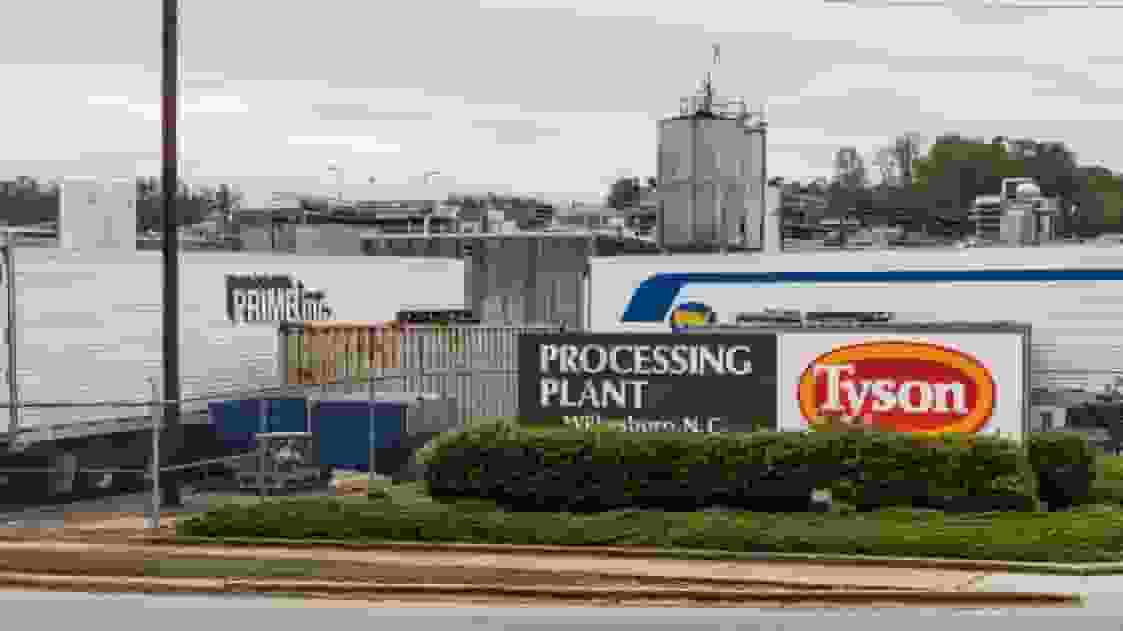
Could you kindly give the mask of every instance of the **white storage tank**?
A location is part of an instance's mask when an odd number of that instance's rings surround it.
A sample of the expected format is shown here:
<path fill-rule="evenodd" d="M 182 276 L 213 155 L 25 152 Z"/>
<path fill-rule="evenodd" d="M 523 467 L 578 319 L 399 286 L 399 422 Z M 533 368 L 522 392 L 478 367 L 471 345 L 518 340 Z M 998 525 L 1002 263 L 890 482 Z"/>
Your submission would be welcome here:
<path fill-rule="evenodd" d="M 766 208 L 765 124 L 761 114 L 750 115 L 738 99 L 719 103 L 713 101 L 712 87 L 707 82 L 704 95 L 687 105 L 679 115 L 658 122 L 657 188 L 661 209 L 659 231 L 661 244 L 666 248 L 714 249 L 735 248 L 758 249 L 762 247 Z"/>

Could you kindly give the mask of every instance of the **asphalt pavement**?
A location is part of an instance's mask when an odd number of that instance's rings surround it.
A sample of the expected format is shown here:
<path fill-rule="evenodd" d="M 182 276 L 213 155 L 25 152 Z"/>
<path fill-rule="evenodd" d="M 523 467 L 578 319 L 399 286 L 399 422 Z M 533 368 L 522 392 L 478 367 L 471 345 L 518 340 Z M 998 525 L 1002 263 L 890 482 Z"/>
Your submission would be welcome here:
<path fill-rule="evenodd" d="M 809 610 L 658 608 L 595 608 L 399 607 L 364 606 L 357 603 L 328 604 L 323 601 L 312 603 L 276 598 L 257 598 L 78 594 L 59 592 L 0 592 L 0 608 L 8 620 L 53 629 L 196 631 L 200 628 L 264 628 L 273 631 L 305 631 L 310 628 L 353 629 L 366 628 L 456 631 L 555 631 L 588 627 L 653 631 L 768 631 L 860 629 L 864 631 L 899 631 L 905 624 L 910 631 L 946 631 L 950 624 L 958 631 L 1054 631 L 1067 619 L 1078 620 L 1080 631 L 1119 630 L 1121 618 L 1095 609 L 956 610 L 948 609 L 851 609 Z"/>
<path fill-rule="evenodd" d="M 1120 617 L 1120 628 L 1123 626 L 1123 575 L 1103 576 L 1063 576 L 1016 574 L 993 574 L 983 578 L 980 587 L 985 590 L 1020 592 L 1074 593 L 1084 595 L 1087 610 L 1107 612 Z"/>

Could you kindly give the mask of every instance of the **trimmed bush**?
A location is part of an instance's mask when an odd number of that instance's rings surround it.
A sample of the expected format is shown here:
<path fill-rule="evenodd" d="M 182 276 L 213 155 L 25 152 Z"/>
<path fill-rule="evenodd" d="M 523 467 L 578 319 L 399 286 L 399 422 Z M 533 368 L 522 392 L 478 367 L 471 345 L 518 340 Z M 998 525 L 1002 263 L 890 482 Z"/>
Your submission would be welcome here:
<path fill-rule="evenodd" d="M 968 498 L 990 498 L 986 510 L 1000 510 L 1012 506 L 1033 506 L 1035 481 L 1022 447 L 1008 440 L 986 437 L 917 438 L 905 435 L 861 432 L 832 433 L 670 434 L 566 429 L 529 431 L 506 421 L 442 435 L 418 454 L 426 466 L 426 483 L 434 497 L 485 497 L 513 510 L 595 512 L 629 507 L 684 511 L 713 506 L 776 512 L 809 510 L 812 489 L 831 489 L 833 498 L 865 510 L 891 506 L 951 506 Z"/>
<path fill-rule="evenodd" d="M 435 501 L 410 485 L 392 488 L 387 499 L 315 498 L 272 500 L 249 506 L 225 506 L 176 522 L 177 533 L 182 536 L 257 539 L 268 538 L 352 542 L 391 541 L 423 541 L 566 545 L 628 545 L 747 552 L 775 552 L 857 554 L 918 557 L 924 556 L 1020 561 L 1099 562 L 1123 560 L 1123 511 L 1090 507 L 1069 513 L 991 513 L 957 517 L 934 511 L 895 509 L 855 514 L 770 514 L 718 511 L 682 513 L 659 511 L 624 510 L 587 515 L 560 513 L 513 513 L 495 509 L 494 502 L 461 500 Z"/>
<path fill-rule="evenodd" d="M 1030 435 L 1027 441 L 1027 450 L 1030 462 L 1037 476 L 1040 496 L 1051 508 L 1064 509 L 1090 501 L 1097 473 L 1095 452 L 1084 435 L 1073 432 L 1045 432 Z"/>

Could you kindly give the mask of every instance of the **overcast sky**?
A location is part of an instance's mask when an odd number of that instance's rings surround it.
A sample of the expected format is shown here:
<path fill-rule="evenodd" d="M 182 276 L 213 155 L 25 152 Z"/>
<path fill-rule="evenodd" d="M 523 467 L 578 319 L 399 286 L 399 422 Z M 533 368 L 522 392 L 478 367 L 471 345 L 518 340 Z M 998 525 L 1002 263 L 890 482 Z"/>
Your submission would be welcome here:
<path fill-rule="evenodd" d="M 1123 93 L 1123 49 L 1119 29 L 1123 9 L 988 9 L 986 0 L 949 1 L 950 7 L 860 8 L 813 0 L 676 1 L 644 0 L 461 0 L 269 2 L 262 0 L 181 0 L 182 82 L 181 165 L 189 183 L 238 183 L 256 205 L 275 191 L 335 192 L 336 181 L 327 164 L 340 165 L 346 197 L 426 197 L 454 190 L 542 194 L 551 199 L 597 200 L 616 175 L 654 175 L 657 119 L 677 109 L 679 97 L 692 93 L 711 62 L 711 43 L 720 43 L 722 54 L 714 79 L 719 92 L 766 104 L 770 123 L 768 175 L 801 178 L 830 174 L 833 150 L 854 144 L 866 158 L 897 133 L 914 130 L 929 140 L 949 130 L 979 136 L 1009 135 L 1065 140 L 1083 162 L 1123 170 L 1123 148 L 1118 131 Z M 159 166 L 160 4 L 157 0 L 38 0 L 4 5 L 0 65 L 5 87 L 0 103 L 0 176 L 157 175 Z M 426 190 L 420 174 L 431 168 L 442 172 Z"/>

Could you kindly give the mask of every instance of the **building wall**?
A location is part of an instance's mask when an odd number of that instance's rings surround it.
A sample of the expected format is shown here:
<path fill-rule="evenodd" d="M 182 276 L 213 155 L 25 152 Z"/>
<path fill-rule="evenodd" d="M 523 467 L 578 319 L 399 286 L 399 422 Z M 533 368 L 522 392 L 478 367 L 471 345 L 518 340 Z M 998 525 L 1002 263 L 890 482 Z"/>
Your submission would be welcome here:
<path fill-rule="evenodd" d="M 271 226 L 243 226 L 239 232 L 242 248 L 245 252 L 263 252 L 272 251 L 273 245 L 271 234 Z"/>
<path fill-rule="evenodd" d="M 757 249 L 768 246 L 761 239 L 767 239 L 767 235 L 761 235 L 762 222 L 770 212 L 778 212 L 779 202 L 779 190 L 775 191 L 775 196 L 771 197 L 767 185 L 767 166 L 766 159 L 767 143 L 766 132 L 759 130 L 746 130 L 742 137 L 748 156 L 748 161 L 745 167 L 744 183 L 745 189 L 745 206 L 746 248 Z"/>
<path fill-rule="evenodd" d="M 61 182 L 59 208 L 59 241 L 62 248 L 76 250 L 114 250 L 127 252 L 136 250 L 136 183 L 130 178 L 66 178 Z"/>
<path fill-rule="evenodd" d="M 456 259 L 461 258 L 463 243 L 467 241 L 467 237 L 428 237 L 420 236 L 414 237 L 398 236 L 389 237 L 362 237 L 362 250 L 364 254 L 371 256 L 450 258 Z"/>
<path fill-rule="evenodd" d="M 303 255 L 361 256 L 363 252 L 361 235 L 364 228 L 360 226 L 353 226 L 342 224 L 326 224 L 313 226 L 293 226 L 295 246 L 295 254 Z"/>
<path fill-rule="evenodd" d="M 505 322 L 521 324 L 563 324 L 572 328 L 582 328 L 585 317 L 585 276 L 590 245 L 588 237 L 535 237 L 514 236 L 507 238 L 492 237 L 474 241 L 469 267 L 466 300 L 485 322 Z"/>

